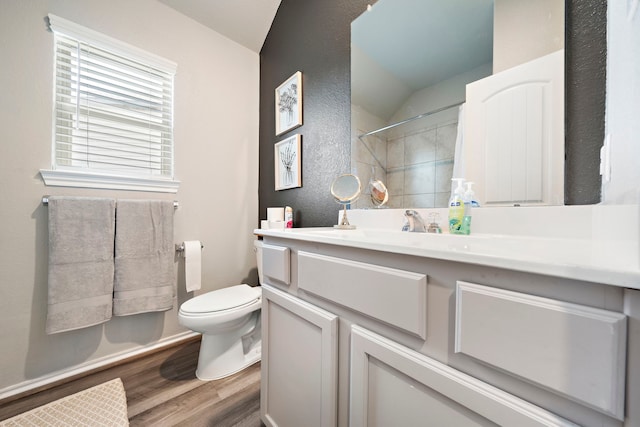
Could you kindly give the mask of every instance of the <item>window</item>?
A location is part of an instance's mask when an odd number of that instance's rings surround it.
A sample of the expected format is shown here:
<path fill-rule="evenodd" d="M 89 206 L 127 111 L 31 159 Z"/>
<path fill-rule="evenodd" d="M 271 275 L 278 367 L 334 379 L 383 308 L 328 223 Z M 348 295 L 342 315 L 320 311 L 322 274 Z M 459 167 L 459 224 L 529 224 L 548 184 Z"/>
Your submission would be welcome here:
<path fill-rule="evenodd" d="M 53 15 L 49 15 L 50 26 L 54 34 L 55 55 L 54 88 L 54 132 L 52 156 L 52 171 L 41 171 L 46 184 L 72 186 L 176 192 L 178 183 L 173 178 L 173 83 L 176 67 L 174 63 Z"/>

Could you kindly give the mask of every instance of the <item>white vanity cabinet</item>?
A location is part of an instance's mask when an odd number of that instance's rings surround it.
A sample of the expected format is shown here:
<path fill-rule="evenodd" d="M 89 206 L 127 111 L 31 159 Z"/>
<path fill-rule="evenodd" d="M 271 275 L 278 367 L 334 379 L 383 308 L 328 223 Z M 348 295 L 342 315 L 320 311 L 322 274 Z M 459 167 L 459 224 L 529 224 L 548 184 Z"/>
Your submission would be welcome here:
<path fill-rule="evenodd" d="M 425 256 L 371 249 L 360 244 L 293 238 L 275 232 L 264 237 L 266 244 L 286 248 L 288 272 L 264 278 L 262 417 L 267 425 L 286 427 L 304 425 L 369 426 L 548 426 L 627 427 L 640 425 L 629 402 L 638 399 L 637 375 L 639 364 L 637 324 L 628 322 L 628 313 L 638 311 L 630 301 L 639 301 L 638 291 L 610 285 Z"/>

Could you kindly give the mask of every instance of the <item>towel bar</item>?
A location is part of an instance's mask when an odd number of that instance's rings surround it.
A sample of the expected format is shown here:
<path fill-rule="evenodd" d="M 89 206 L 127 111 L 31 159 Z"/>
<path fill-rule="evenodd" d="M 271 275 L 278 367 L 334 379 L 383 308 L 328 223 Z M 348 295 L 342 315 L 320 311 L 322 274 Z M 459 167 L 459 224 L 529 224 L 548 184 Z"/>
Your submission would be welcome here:
<path fill-rule="evenodd" d="M 180 243 L 182 244 L 175 244 L 175 249 L 181 256 L 184 255 L 185 248 L 184 243 Z M 201 243 L 201 249 L 205 248 L 204 247 L 203 243 L 202 245 Z"/>
<path fill-rule="evenodd" d="M 47 206 L 49 201 L 49 197 L 48 195 L 42 197 L 42 204 L 45 206 Z M 179 207 L 179 203 L 178 201 L 174 201 L 173 203 L 174 209 L 177 209 Z"/>

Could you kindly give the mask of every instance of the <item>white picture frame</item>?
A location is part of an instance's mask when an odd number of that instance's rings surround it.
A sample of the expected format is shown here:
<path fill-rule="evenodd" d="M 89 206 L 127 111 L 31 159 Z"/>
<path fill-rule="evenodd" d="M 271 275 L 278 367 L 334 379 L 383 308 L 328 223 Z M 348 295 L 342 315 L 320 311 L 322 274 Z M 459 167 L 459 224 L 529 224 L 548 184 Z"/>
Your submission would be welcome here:
<path fill-rule="evenodd" d="M 295 73 L 283 83 L 275 89 L 275 106 L 276 128 L 275 132 L 276 136 L 281 135 L 288 131 L 298 127 L 302 125 L 302 73 L 299 71 Z"/>
<path fill-rule="evenodd" d="M 302 186 L 301 161 L 301 134 L 296 134 L 275 144 L 274 151 L 275 190 L 277 191 L 300 187 Z"/>

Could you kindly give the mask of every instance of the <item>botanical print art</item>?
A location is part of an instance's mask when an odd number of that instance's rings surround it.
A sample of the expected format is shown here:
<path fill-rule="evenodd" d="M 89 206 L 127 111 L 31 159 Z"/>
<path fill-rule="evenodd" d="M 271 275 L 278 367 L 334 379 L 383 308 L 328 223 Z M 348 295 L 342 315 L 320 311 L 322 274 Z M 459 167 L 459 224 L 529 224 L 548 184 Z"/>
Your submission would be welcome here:
<path fill-rule="evenodd" d="M 275 145 L 275 190 L 282 190 L 292 188 L 301 187 L 301 180 L 300 135 L 296 134 L 280 142 Z"/>
<path fill-rule="evenodd" d="M 279 135 L 302 124 L 302 76 L 301 72 L 297 72 L 276 89 L 275 97 L 276 105 L 276 135 Z"/>

